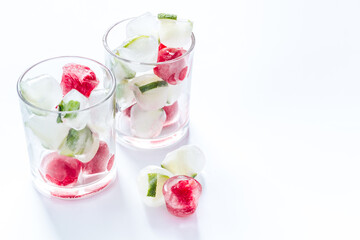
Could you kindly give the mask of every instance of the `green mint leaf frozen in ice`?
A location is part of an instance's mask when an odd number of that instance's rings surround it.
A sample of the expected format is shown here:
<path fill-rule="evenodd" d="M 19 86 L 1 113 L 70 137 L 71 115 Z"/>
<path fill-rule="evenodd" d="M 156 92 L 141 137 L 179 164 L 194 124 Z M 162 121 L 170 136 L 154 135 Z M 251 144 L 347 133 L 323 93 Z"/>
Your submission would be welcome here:
<path fill-rule="evenodd" d="M 77 150 L 76 149 L 77 143 L 79 139 L 79 131 L 78 131 L 74 129 L 70 129 L 68 135 L 67 134 L 66 144 L 69 149 L 73 151 Z"/>
<path fill-rule="evenodd" d="M 72 100 L 71 100 L 67 103 L 66 103 L 63 101 L 62 100 L 58 107 L 59 112 L 66 111 L 75 111 L 80 109 L 80 102 Z M 77 115 L 77 113 L 68 113 L 64 115 L 63 118 L 67 118 L 72 119 L 76 117 Z M 59 113 L 57 120 L 57 123 L 61 123 L 63 122 L 61 118 L 61 114 Z"/>

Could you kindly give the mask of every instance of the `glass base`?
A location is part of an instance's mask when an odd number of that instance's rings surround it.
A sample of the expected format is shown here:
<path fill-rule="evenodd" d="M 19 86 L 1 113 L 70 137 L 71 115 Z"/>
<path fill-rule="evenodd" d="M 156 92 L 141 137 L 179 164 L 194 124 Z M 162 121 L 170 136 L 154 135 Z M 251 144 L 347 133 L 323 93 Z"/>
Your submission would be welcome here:
<path fill-rule="evenodd" d="M 188 132 L 189 127 L 188 122 L 187 124 L 175 132 L 169 135 L 164 136 L 153 139 L 144 139 L 126 135 L 121 132 L 122 131 L 117 130 L 117 138 L 116 138 L 119 143 L 127 147 L 132 147 L 144 149 L 155 149 L 160 148 L 167 147 L 174 144 L 178 142 L 185 137 Z"/>
<path fill-rule="evenodd" d="M 86 179 L 84 180 L 85 184 L 82 184 L 78 186 L 66 187 L 62 187 L 56 186 L 52 184 L 44 182 L 43 178 L 39 176 L 35 175 L 33 183 L 34 183 L 36 189 L 42 194 L 49 197 L 54 197 L 62 199 L 71 199 L 86 198 L 91 196 L 101 191 L 110 185 L 115 180 L 116 176 L 116 170 L 115 163 L 111 170 L 103 176 L 99 174 L 95 174 L 91 175 Z M 85 181 L 89 181 L 88 185 Z"/>

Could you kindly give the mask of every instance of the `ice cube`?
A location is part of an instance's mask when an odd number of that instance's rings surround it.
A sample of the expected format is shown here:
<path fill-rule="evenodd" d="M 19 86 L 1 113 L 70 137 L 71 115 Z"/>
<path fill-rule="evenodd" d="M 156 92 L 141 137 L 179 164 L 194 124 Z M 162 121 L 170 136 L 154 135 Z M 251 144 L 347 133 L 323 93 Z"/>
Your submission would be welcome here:
<path fill-rule="evenodd" d="M 65 95 L 62 101 L 59 106 L 59 111 L 71 111 L 82 110 L 89 107 L 89 102 L 88 98 L 87 98 L 77 90 L 76 89 L 72 89 Z M 78 130 L 84 129 L 89 119 L 89 114 L 90 114 L 89 110 L 85 110 L 87 111 L 82 111 L 75 113 L 60 114 L 61 118 L 62 121 L 71 128 Z"/>
<path fill-rule="evenodd" d="M 199 148 L 194 145 L 185 145 L 167 154 L 165 158 L 161 164 L 161 166 L 176 175 L 186 175 L 190 177 L 195 177 L 201 172 L 205 165 L 205 157 L 203 153 Z"/>
<path fill-rule="evenodd" d="M 176 100 L 176 102 L 171 105 L 170 105 L 163 107 L 164 112 L 165 110 L 166 116 L 166 120 L 164 124 L 164 127 L 171 125 L 177 121 L 179 116 L 178 102 Z"/>
<path fill-rule="evenodd" d="M 95 73 L 89 67 L 78 64 L 72 63 L 68 63 L 70 64 L 66 64 L 63 68 L 63 72 L 62 79 L 60 84 L 64 95 L 68 93 L 71 89 L 76 89 L 86 97 L 89 97 L 93 89 L 95 89 L 99 83 L 99 81 L 96 77 Z"/>
<path fill-rule="evenodd" d="M 167 105 L 171 105 L 175 103 L 180 97 L 182 93 L 183 87 L 183 82 L 179 82 L 175 85 L 169 84 L 168 87 L 169 87 L 168 92 Z"/>
<path fill-rule="evenodd" d="M 191 21 L 187 20 L 179 20 L 165 19 L 161 19 L 160 22 L 160 28 L 159 32 L 160 42 L 169 47 L 175 48 L 176 47 L 185 47 L 191 40 L 191 36 L 193 27 L 193 23 Z"/>
<path fill-rule="evenodd" d="M 167 102 L 169 93 L 168 92 L 168 84 L 160 78 L 153 74 L 146 74 L 135 78 L 131 80 L 132 87 L 135 95 L 136 101 L 144 110 L 156 110 L 161 108 L 165 106 Z"/>
<path fill-rule="evenodd" d="M 95 155 L 99 147 L 99 139 L 98 134 L 91 131 L 89 127 L 85 127 L 85 128 L 79 131 L 74 129 L 70 129 L 68 134 L 64 140 L 59 148 L 60 154 L 66 156 L 75 157 L 79 160 L 84 163 L 89 162 Z"/>
<path fill-rule="evenodd" d="M 131 85 L 128 80 L 124 79 L 118 82 L 116 88 L 116 102 L 122 111 L 123 110 L 129 107 L 135 103 L 136 102 L 134 93 L 133 92 L 131 88 Z"/>
<path fill-rule="evenodd" d="M 202 191 L 202 187 L 200 183 L 196 180 L 190 177 L 181 175 L 177 175 L 168 179 L 163 186 L 163 193 L 166 205 L 168 211 L 175 216 L 180 217 L 185 217 L 190 215 L 194 213 L 198 205 L 198 200 L 200 196 Z"/>
<path fill-rule="evenodd" d="M 56 151 L 45 156 L 42 161 L 40 168 L 40 172 L 41 172 L 44 178 L 53 183 L 60 186 L 67 186 L 76 183 L 81 169 L 81 162 L 74 158 L 60 155 Z"/>
<path fill-rule="evenodd" d="M 158 40 L 152 36 L 142 35 L 140 36 L 136 36 L 124 42 L 116 51 L 120 57 L 128 60 L 133 61 L 144 63 L 156 63 L 157 59 L 158 51 Z M 152 69 L 154 67 L 151 65 L 147 65 L 143 64 L 143 65 L 135 63 L 128 63 L 129 68 L 136 72 L 142 72 L 147 71 Z"/>
<path fill-rule="evenodd" d="M 32 104 L 40 108 L 48 110 L 55 110 L 56 107 L 60 102 L 62 98 L 62 90 L 59 83 L 56 80 L 56 79 L 49 75 L 41 75 L 30 79 L 27 79 L 20 84 L 21 92 L 25 99 Z"/>
<path fill-rule="evenodd" d="M 160 64 L 155 67 L 153 71 L 159 77 L 170 84 L 174 85 L 178 84 L 185 79 L 188 72 L 187 60 L 187 56 L 180 57 L 186 53 L 186 50 L 179 48 L 162 48 L 158 54 L 158 62 L 164 62 L 177 59 L 175 62 Z"/>
<path fill-rule="evenodd" d="M 30 118 L 26 123 L 25 121 L 25 126 L 31 129 L 34 134 L 45 148 L 53 150 L 57 150 L 68 134 L 70 128 L 63 123 L 57 123 L 57 115 L 53 114 L 44 116 L 39 116 L 35 115 Z"/>
<path fill-rule="evenodd" d="M 137 179 L 137 183 L 140 196 L 142 200 L 147 206 L 154 207 L 160 206 L 164 204 L 164 199 L 162 190 L 164 182 L 168 179 L 173 176 L 170 172 L 164 169 L 157 166 L 150 165 L 150 166 L 144 168 L 140 171 Z"/>
<path fill-rule="evenodd" d="M 116 81 L 120 81 L 124 79 L 131 79 L 135 77 L 136 73 L 136 72 L 130 69 L 128 65 L 128 64 L 121 60 L 111 56 L 112 60 L 111 67 L 112 73 L 113 71 L 115 78 L 118 80 Z M 115 54 L 117 55 L 121 55 L 120 54 L 118 50 L 115 50 Z"/>
<path fill-rule="evenodd" d="M 90 113 L 90 117 L 88 123 L 88 125 L 92 131 L 101 134 L 106 134 L 111 130 L 114 119 L 114 113 L 115 109 L 112 101 L 107 100 L 106 102 L 102 102 L 106 97 L 108 93 L 108 89 L 95 89 L 91 94 L 89 98 L 89 105 L 92 106 Z"/>
<path fill-rule="evenodd" d="M 94 157 L 89 162 L 85 163 L 83 169 L 84 173 L 89 174 L 95 174 L 103 172 L 107 170 L 107 169 L 111 169 L 111 166 L 108 166 L 113 164 L 114 163 L 109 160 L 115 155 L 110 153 L 109 148 L 106 142 L 100 141 L 98 150 L 97 151 Z"/>
<path fill-rule="evenodd" d="M 144 138 L 152 138 L 160 135 L 164 123 L 166 119 L 166 115 L 164 110 L 160 109 L 147 111 L 142 109 L 137 103 L 131 108 L 130 121 L 130 125 L 132 134 L 137 137 Z"/>
<path fill-rule="evenodd" d="M 160 23 L 156 16 L 152 15 L 152 14 L 148 12 L 135 18 L 128 23 L 126 27 L 126 34 L 127 38 L 133 37 L 137 35 L 144 35 L 153 36 L 156 40 L 157 38 L 158 40 L 159 36 Z"/>

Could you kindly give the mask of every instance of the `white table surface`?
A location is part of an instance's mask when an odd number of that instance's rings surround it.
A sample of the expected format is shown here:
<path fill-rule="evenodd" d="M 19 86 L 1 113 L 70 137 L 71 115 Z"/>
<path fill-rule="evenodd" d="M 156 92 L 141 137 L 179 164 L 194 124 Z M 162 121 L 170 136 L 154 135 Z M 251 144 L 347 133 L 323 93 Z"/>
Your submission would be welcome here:
<path fill-rule="evenodd" d="M 0 172 L 0 239 L 204 239 L 360 239 L 360 27 L 360 2 L 348 0 L 310 0 L 296 1 L 272 0 L 175 1 L 75 1 L 15 0 L 0 2 L 0 69 L 2 90 L 0 96 L 1 115 L 0 134 L 1 163 Z M 194 30 L 197 37 L 193 75 L 190 134 L 179 145 L 189 143 L 198 145 L 206 154 L 207 164 L 200 177 L 204 186 L 197 213 L 187 218 L 176 218 L 169 214 L 165 207 L 149 208 L 142 204 L 136 190 L 135 180 L 139 170 L 149 164 L 159 164 L 167 152 L 176 147 L 155 151 L 134 151 L 118 146 L 117 150 L 118 178 L 112 186 L 96 196 L 84 200 L 67 201 L 43 197 L 32 187 L 24 134 L 16 90 L 16 81 L 23 71 L 40 60 L 61 55 L 79 55 L 103 61 L 102 35 L 110 25 L 121 19 L 142 14 L 147 11 L 156 12 L 171 12 L 194 21 Z"/>

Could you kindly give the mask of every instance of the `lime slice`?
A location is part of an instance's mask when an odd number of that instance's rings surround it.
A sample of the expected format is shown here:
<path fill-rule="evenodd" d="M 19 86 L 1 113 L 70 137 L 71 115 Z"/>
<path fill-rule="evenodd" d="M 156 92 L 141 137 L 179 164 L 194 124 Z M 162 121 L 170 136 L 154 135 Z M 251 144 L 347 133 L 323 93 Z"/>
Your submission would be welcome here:
<path fill-rule="evenodd" d="M 161 13 L 158 14 L 158 19 L 166 19 L 177 20 L 177 15 L 173 14 Z"/>
<path fill-rule="evenodd" d="M 148 173 L 148 178 L 149 186 L 147 194 L 148 197 L 157 197 L 155 196 L 159 193 L 158 192 L 162 191 L 162 187 L 168 178 L 170 177 L 162 174 L 152 173 Z"/>
<path fill-rule="evenodd" d="M 150 70 L 154 67 L 153 66 L 140 64 L 138 63 L 154 63 L 157 61 L 158 49 L 158 39 L 152 36 L 140 35 L 141 36 L 136 36 L 129 39 L 124 42 L 117 50 L 120 57 L 127 60 L 132 61 L 127 63 L 126 63 L 131 70 L 135 72 L 142 72 Z"/>
<path fill-rule="evenodd" d="M 153 165 L 151 165 L 141 169 L 137 178 L 137 184 L 140 196 L 143 202 L 148 206 L 152 207 L 156 207 L 165 204 L 164 197 L 162 191 L 163 186 L 167 179 L 173 176 L 169 171 L 160 167 Z"/>
<path fill-rule="evenodd" d="M 197 176 L 200 171 L 204 168 L 205 162 L 205 157 L 201 150 L 197 147 L 193 145 L 185 145 L 167 154 L 160 166 L 164 168 L 176 175 L 185 175 L 193 178 Z"/>
<path fill-rule="evenodd" d="M 152 90 L 152 89 L 160 87 L 164 87 L 168 86 L 168 83 L 165 81 L 155 81 L 157 82 L 152 82 L 142 86 L 138 86 L 136 83 L 135 85 L 139 87 L 139 91 L 140 89 L 141 93 L 143 93 L 147 91 Z"/>
<path fill-rule="evenodd" d="M 166 104 L 169 93 L 168 92 L 168 83 L 164 81 L 160 78 L 154 74 L 147 74 L 140 76 L 133 79 L 129 82 L 134 86 L 132 86 L 136 101 L 141 107 L 143 109 L 148 111 L 153 110 L 157 110 L 163 108 Z"/>
<path fill-rule="evenodd" d="M 122 47 L 127 48 L 128 48 L 132 46 L 134 46 L 135 43 L 139 40 L 144 38 L 148 38 L 151 36 L 142 35 L 137 37 L 136 37 L 130 40 Z"/>

